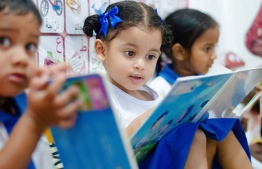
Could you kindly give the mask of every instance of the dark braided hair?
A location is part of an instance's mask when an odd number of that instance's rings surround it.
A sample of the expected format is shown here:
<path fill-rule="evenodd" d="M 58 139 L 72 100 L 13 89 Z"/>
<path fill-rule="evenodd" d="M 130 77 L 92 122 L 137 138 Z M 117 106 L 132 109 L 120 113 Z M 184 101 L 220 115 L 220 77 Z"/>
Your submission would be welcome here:
<path fill-rule="evenodd" d="M 174 44 L 179 43 L 189 54 L 191 51 L 191 49 L 196 39 L 200 37 L 205 31 L 211 28 L 217 27 L 219 26 L 217 22 L 210 16 L 198 10 L 194 9 L 179 9 L 170 14 L 166 17 L 164 21 L 172 32 L 172 41 L 171 48 Z M 171 50 L 172 49 L 168 50 L 163 51 L 169 60 L 170 59 L 173 63 L 174 62 L 173 58 L 173 54 Z M 156 72 L 157 76 L 160 71 L 161 71 L 162 67 L 161 62 L 162 64 L 161 56 L 158 61 L 156 69 Z"/>
<path fill-rule="evenodd" d="M 107 12 L 114 7 L 117 6 L 120 12 L 116 15 L 124 21 L 120 23 L 117 23 L 115 27 L 113 29 L 111 24 L 109 24 L 108 31 L 107 35 L 105 36 L 102 34 L 98 35 L 101 25 L 99 21 L 99 15 L 95 14 L 97 15 L 88 16 L 85 20 L 83 28 L 84 33 L 88 36 L 91 37 L 96 33 L 96 38 L 105 41 L 110 41 L 123 30 L 127 29 L 127 28 L 135 26 L 138 27 L 142 26 L 146 28 L 153 29 L 159 29 L 162 33 L 163 37 L 162 40 L 162 44 L 160 50 L 163 51 L 170 49 L 170 46 L 172 39 L 171 33 L 162 20 L 153 8 L 143 3 L 132 1 L 121 1 L 112 4 L 108 6 L 105 12 Z"/>

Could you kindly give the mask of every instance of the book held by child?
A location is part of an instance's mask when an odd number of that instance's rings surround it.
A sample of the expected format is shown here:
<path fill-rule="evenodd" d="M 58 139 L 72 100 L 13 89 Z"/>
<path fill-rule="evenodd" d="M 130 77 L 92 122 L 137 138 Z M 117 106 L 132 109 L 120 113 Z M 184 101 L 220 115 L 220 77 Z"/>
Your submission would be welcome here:
<path fill-rule="evenodd" d="M 238 111 L 233 111 L 237 106 L 254 87 L 260 82 L 262 82 L 262 68 L 254 68 L 256 69 L 243 70 L 231 72 L 225 72 L 221 74 L 206 75 L 182 77 L 177 79 L 169 92 L 159 105 L 155 109 L 149 117 L 133 135 L 131 138 L 131 143 L 138 163 L 142 162 L 143 160 L 161 138 L 179 124 L 191 122 L 199 122 L 209 118 L 221 118 L 234 117 L 241 118 L 241 113 Z"/>
<path fill-rule="evenodd" d="M 51 130 L 53 138 L 62 162 L 65 169 L 79 168 L 92 169 L 96 168 L 107 169 L 133 169 L 138 168 L 130 145 L 125 138 L 117 120 L 112 109 L 108 93 L 102 76 L 98 74 L 88 74 L 90 75 L 79 76 L 70 78 L 66 81 L 62 90 L 72 85 L 77 85 L 80 90 L 80 96 L 83 102 L 80 110 L 79 111 L 77 120 L 74 126 L 68 129 L 64 129 L 57 127 L 52 127 Z"/>

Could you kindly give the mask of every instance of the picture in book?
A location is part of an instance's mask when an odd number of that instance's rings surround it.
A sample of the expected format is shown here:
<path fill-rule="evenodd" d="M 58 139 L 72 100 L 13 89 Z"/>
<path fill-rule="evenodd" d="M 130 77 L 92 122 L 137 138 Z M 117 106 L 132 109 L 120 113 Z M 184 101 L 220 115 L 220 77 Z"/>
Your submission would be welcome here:
<path fill-rule="evenodd" d="M 241 118 L 244 112 L 248 107 L 245 108 L 243 104 L 245 100 L 249 97 L 253 95 L 254 99 L 252 100 L 254 101 L 258 98 L 260 94 L 258 92 L 256 96 L 253 94 L 256 89 L 257 88 L 261 85 L 262 79 L 262 68 L 257 68 L 253 69 L 237 71 L 234 74 L 223 87 L 212 99 L 209 103 L 199 114 L 197 118 L 199 118 L 204 112 L 208 112 L 209 114 L 209 118 L 232 117 L 234 117 Z M 250 104 L 252 103 L 251 101 Z M 249 106 L 251 105 L 246 105 Z"/>
<path fill-rule="evenodd" d="M 57 127 L 52 127 L 51 130 L 52 134 L 63 164 L 65 168 L 84 168 L 88 169 L 101 168 L 110 168 L 129 169 L 138 168 L 134 158 L 130 144 L 127 144 L 111 107 L 107 91 L 102 76 L 98 74 L 89 74 L 70 78 L 65 82 L 62 91 L 72 85 L 76 85 L 80 88 L 80 93 L 78 97 L 80 97 L 82 101 L 82 105 L 79 111 L 76 123 L 72 128 L 64 129 Z"/>
<path fill-rule="evenodd" d="M 210 118 L 219 117 L 223 117 L 223 112 L 232 107 L 236 107 L 244 98 L 262 79 L 262 68 L 258 68 L 256 69 L 244 70 L 213 75 L 207 75 L 184 77 L 178 78 L 176 82 L 173 85 L 169 93 L 162 101 L 140 128 L 136 132 L 131 138 L 132 145 L 137 161 L 140 163 L 152 149 L 161 138 L 171 130 L 180 124 L 185 123 L 204 120 Z M 213 114 L 216 113 L 216 116 Z"/>

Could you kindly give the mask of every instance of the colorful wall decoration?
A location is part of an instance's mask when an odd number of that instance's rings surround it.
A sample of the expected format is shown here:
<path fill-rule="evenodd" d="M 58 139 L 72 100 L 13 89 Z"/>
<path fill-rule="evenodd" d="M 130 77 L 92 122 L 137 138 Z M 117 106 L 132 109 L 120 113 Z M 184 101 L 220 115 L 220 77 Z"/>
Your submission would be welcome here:
<path fill-rule="evenodd" d="M 33 0 L 38 7 L 43 20 L 41 31 L 40 43 L 37 57 L 39 66 L 55 64 L 61 62 L 67 62 L 71 67 L 72 71 L 76 74 L 90 73 L 91 72 L 104 70 L 101 62 L 96 59 L 95 52 L 93 46 L 95 38 L 89 38 L 85 36 L 82 30 L 85 18 L 90 15 L 103 13 L 108 5 L 119 0 Z M 140 0 L 140 1 L 148 4 L 157 9 L 159 14 L 163 17 L 165 16 L 175 9 L 187 7 L 188 0 Z"/>

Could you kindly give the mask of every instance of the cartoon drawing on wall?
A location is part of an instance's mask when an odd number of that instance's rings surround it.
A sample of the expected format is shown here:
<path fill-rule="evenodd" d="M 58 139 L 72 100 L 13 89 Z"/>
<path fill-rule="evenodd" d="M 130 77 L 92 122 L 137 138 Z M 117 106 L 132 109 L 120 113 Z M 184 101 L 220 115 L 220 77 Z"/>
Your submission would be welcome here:
<path fill-rule="evenodd" d="M 56 56 L 53 56 L 53 53 L 49 51 L 47 51 L 46 59 L 45 57 L 44 60 L 44 65 L 49 66 L 55 64 L 60 63 L 62 62 L 58 59 L 57 58 Z"/>
<path fill-rule="evenodd" d="M 88 63 L 87 38 L 83 36 L 67 36 L 65 39 L 65 62 L 69 63 L 73 72 L 76 74 L 81 74 L 88 73 Z"/>
<path fill-rule="evenodd" d="M 41 28 L 41 32 L 44 33 L 62 33 L 64 30 L 64 20 L 63 11 L 64 5 L 62 0 L 39 0 L 38 3 L 38 8 L 42 17 L 43 21 L 43 23 Z"/>
<path fill-rule="evenodd" d="M 64 62 L 63 56 L 64 52 L 63 45 L 63 38 L 60 36 L 40 36 L 40 43 L 38 51 L 38 59 L 39 63 L 38 63 L 40 66 L 45 65 L 50 65 L 62 62 Z"/>
<path fill-rule="evenodd" d="M 262 57 L 262 23 L 262 3 L 261 6 L 260 5 L 259 10 L 246 35 L 246 42 L 245 40 L 246 46 L 251 53 L 257 56 L 258 56 Z"/>
<path fill-rule="evenodd" d="M 105 71 L 101 61 L 97 59 L 96 54 L 94 48 L 94 43 L 95 37 L 91 37 L 93 38 L 89 38 L 89 49 L 90 65 L 90 72 L 102 71 L 103 72 Z"/>
<path fill-rule="evenodd" d="M 244 59 L 242 59 L 234 53 L 232 52 L 227 52 L 225 56 L 225 67 L 230 68 L 228 69 L 235 70 L 237 68 L 241 67 L 245 65 L 245 62 L 242 60 Z"/>
<path fill-rule="evenodd" d="M 90 15 L 97 14 L 102 14 L 105 10 L 109 3 L 108 0 L 98 0 L 100 1 L 96 0 L 91 0 L 89 1 L 90 5 Z"/>
<path fill-rule="evenodd" d="M 72 69 L 75 74 L 85 73 L 85 62 L 82 55 L 76 51 L 72 57 L 68 60 L 68 62 Z"/>
<path fill-rule="evenodd" d="M 75 15 L 77 15 L 81 13 L 81 1 L 79 0 L 66 0 L 66 4 Z"/>
<path fill-rule="evenodd" d="M 65 17 L 66 15 L 66 32 L 69 34 L 83 34 L 83 26 L 84 20 L 88 15 L 88 4 L 87 0 L 66 0 L 65 13 L 66 11 Z M 81 10 L 81 9 L 85 9 L 86 10 Z"/>
<path fill-rule="evenodd" d="M 42 17 L 48 16 L 47 15 L 49 11 L 50 6 L 52 7 L 52 8 L 59 17 L 62 14 L 63 10 L 63 4 L 61 0 L 53 0 L 55 1 L 49 0 L 41 0 L 39 9 L 40 11 L 40 15 L 41 13 Z M 49 4 L 50 2 L 50 5 Z"/>

